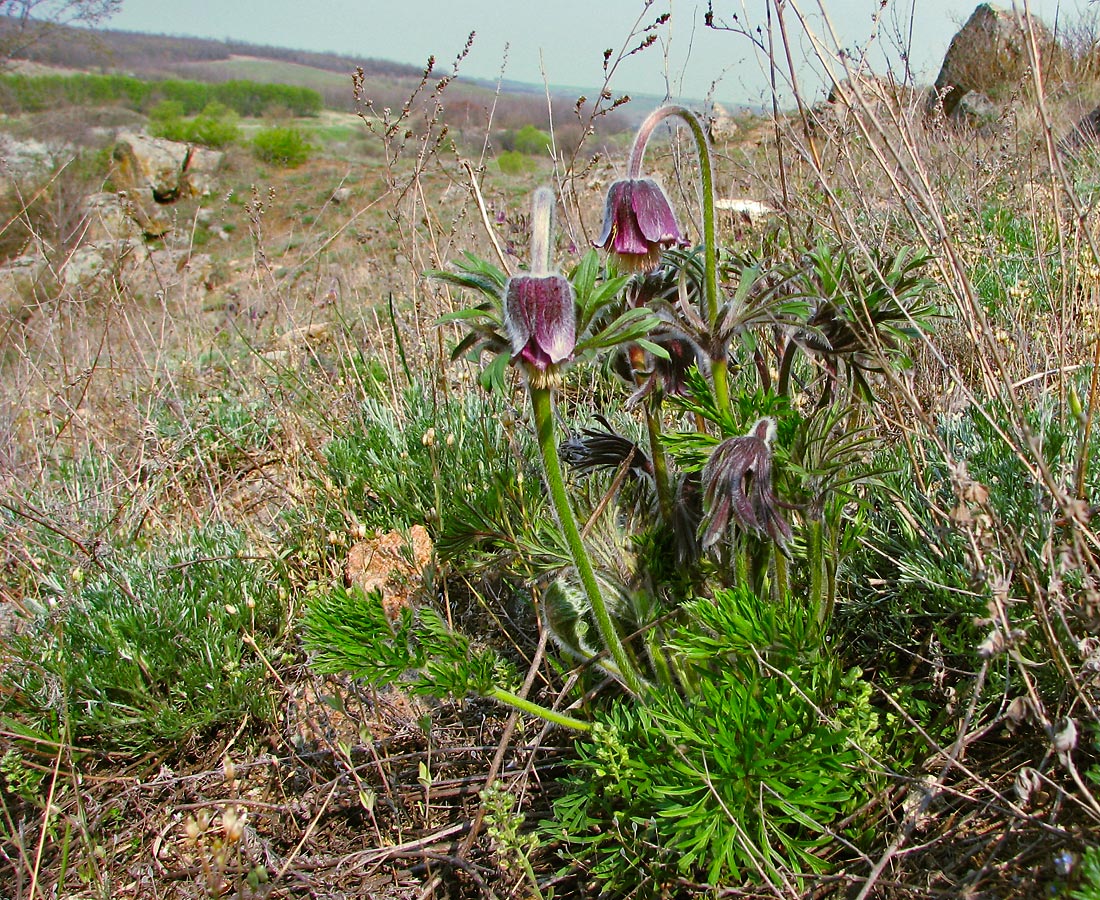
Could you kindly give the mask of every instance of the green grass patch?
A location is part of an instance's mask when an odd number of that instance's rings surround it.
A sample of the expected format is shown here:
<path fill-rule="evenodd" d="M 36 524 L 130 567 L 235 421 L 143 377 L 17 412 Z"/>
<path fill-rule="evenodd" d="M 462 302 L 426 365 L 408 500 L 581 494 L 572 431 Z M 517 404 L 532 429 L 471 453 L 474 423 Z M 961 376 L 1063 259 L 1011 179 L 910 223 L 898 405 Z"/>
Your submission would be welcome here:
<path fill-rule="evenodd" d="M 22 731 L 67 739 L 78 747 L 143 752 L 156 748 L 178 747 L 221 726 L 249 719 L 269 720 L 275 712 L 262 661 L 250 641 L 266 645 L 281 626 L 278 572 L 270 560 L 255 558 L 241 533 L 213 526 L 144 552 L 131 551 L 104 560 L 102 570 L 75 569 L 54 579 L 62 592 L 47 598 L 24 632 L 12 638 L 8 650 L 13 662 L 3 675 L 3 718 Z"/>

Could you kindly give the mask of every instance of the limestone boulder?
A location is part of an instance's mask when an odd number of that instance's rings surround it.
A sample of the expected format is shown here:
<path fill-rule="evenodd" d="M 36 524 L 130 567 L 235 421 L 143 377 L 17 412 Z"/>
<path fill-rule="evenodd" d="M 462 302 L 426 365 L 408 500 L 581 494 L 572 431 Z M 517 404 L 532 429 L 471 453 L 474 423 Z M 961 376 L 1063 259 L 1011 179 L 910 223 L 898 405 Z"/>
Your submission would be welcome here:
<path fill-rule="evenodd" d="M 391 619 L 397 618 L 403 609 L 410 605 L 417 590 L 421 589 L 433 555 L 433 545 L 424 526 L 417 525 L 410 528 L 407 536 L 397 532 L 391 532 L 357 542 L 349 550 L 346 564 L 345 581 L 348 586 L 358 586 L 365 593 L 380 589 L 384 608 Z"/>
<path fill-rule="evenodd" d="M 1081 118 L 1059 143 L 1059 150 L 1063 153 L 1074 156 L 1090 148 L 1097 148 L 1100 144 L 1100 106 L 1098 106 Z"/>
<path fill-rule="evenodd" d="M 119 188 L 139 196 L 148 193 L 155 202 L 163 204 L 172 203 L 182 197 L 200 195 L 211 192 L 215 186 L 215 176 L 224 158 L 221 152 L 132 132 L 122 132 L 118 137 L 112 155 L 112 177 Z"/>
<path fill-rule="evenodd" d="M 966 122 L 970 126 L 976 129 L 982 129 L 994 125 L 998 120 L 1000 113 L 999 107 L 987 96 L 979 91 L 969 91 L 961 97 L 952 114 L 954 119 Z"/>
<path fill-rule="evenodd" d="M 1014 12 L 984 2 L 976 7 L 968 20 L 954 36 L 945 55 L 930 102 L 932 106 L 941 103 L 944 116 L 952 116 L 964 96 L 972 92 L 986 96 L 995 102 L 1001 102 L 1022 83 L 1030 67 L 1027 31 Z M 1056 44 L 1048 29 L 1033 18 L 1040 56 L 1049 58 L 1056 53 Z"/>
<path fill-rule="evenodd" d="M 7 176 L 18 181 L 31 180 L 38 180 L 48 177 L 72 149 L 64 145 L 52 144 L 33 139 L 19 139 L 9 134 L 0 134 L 0 170 Z"/>
<path fill-rule="evenodd" d="M 99 192 L 87 196 L 84 201 L 85 231 L 84 240 L 93 242 L 141 237 L 152 239 L 162 237 L 171 230 L 171 221 L 162 209 L 148 201 L 129 196 L 127 192 L 112 193 L 108 192 Z"/>
<path fill-rule="evenodd" d="M 884 123 L 907 116 L 913 104 L 913 93 L 911 89 L 888 78 L 865 72 L 834 83 L 825 101 L 817 103 L 810 111 L 809 122 L 816 131 L 828 133 L 847 128 L 863 117 L 870 115 Z"/>
<path fill-rule="evenodd" d="M 738 137 L 738 126 L 735 118 L 726 107 L 718 103 L 714 103 L 708 125 L 709 137 L 716 143 L 732 141 Z"/>

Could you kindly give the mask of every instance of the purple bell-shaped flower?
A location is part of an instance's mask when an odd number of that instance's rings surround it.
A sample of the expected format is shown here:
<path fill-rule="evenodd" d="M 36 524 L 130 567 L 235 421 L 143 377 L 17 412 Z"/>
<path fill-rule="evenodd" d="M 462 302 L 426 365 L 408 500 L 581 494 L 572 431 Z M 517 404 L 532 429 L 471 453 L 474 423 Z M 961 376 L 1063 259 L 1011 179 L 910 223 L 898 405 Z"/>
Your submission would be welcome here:
<path fill-rule="evenodd" d="M 571 359 L 576 340 L 576 320 L 574 291 L 568 280 L 559 275 L 518 275 L 508 281 L 505 294 L 504 323 L 513 351 L 513 359 L 542 372 Z"/>
<path fill-rule="evenodd" d="M 674 246 L 683 246 L 687 244 L 680 229 L 668 198 L 657 182 L 647 178 L 629 178 L 616 181 L 609 188 L 606 200 L 603 230 L 595 246 L 606 250 L 616 258 L 623 269 L 631 271 L 647 271 L 657 267 L 662 250 Z"/>

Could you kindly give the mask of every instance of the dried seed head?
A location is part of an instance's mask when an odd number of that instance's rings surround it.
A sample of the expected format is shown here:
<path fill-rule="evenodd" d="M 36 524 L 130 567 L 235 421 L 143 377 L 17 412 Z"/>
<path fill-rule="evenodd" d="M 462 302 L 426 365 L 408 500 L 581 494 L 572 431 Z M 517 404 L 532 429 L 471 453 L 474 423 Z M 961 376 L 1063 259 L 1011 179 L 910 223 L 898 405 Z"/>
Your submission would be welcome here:
<path fill-rule="evenodd" d="M 1077 728 L 1075 722 L 1072 718 L 1066 717 L 1059 724 L 1056 728 L 1053 737 L 1053 746 L 1056 752 L 1060 754 L 1066 754 L 1075 749 L 1077 742 Z"/>
<path fill-rule="evenodd" d="M 1018 696 L 1011 701 L 1004 715 L 1014 725 L 1019 725 L 1030 717 L 1030 709 L 1027 700 L 1022 696 Z"/>
<path fill-rule="evenodd" d="M 222 827 L 226 840 L 231 843 L 235 843 L 239 842 L 242 836 L 246 820 L 246 814 L 236 808 L 232 807 L 223 811 L 222 818 Z"/>
<path fill-rule="evenodd" d="M 1017 774 L 1014 785 L 1014 791 L 1023 806 L 1028 805 L 1033 794 L 1039 789 L 1041 782 L 1039 774 L 1033 767 L 1023 767 Z"/>

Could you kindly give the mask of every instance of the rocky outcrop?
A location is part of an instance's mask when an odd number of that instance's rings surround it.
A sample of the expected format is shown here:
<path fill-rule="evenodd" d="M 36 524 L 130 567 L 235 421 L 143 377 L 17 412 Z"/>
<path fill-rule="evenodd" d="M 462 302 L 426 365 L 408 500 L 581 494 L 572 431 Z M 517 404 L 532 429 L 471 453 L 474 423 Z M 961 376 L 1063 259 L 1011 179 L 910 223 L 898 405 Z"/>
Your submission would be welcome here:
<path fill-rule="evenodd" d="M 162 204 L 171 203 L 182 197 L 211 193 L 214 187 L 214 177 L 225 155 L 220 152 L 131 132 L 123 132 L 118 137 L 112 155 L 112 177 L 117 187 L 140 198 L 143 194 Z"/>
<path fill-rule="evenodd" d="M 164 236 L 171 230 L 171 222 L 163 210 L 150 202 L 132 198 L 125 192 L 116 193 L 100 192 L 89 195 L 84 201 L 84 211 L 86 227 L 84 239 L 91 242 L 139 237 L 154 239 Z"/>
<path fill-rule="evenodd" d="M 56 170 L 60 162 L 72 155 L 72 149 L 66 145 L 49 144 L 33 139 L 20 140 L 9 134 L 0 134 L 0 170 L 6 176 L 19 181 L 44 179 Z"/>
<path fill-rule="evenodd" d="M 983 95 L 995 102 L 1002 101 L 1023 81 L 1030 67 L 1027 31 L 1013 12 L 986 3 L 976 7 L 968 20 L 952 39 L 935 83 L 935 89 L 930 101 L 931 107 L 941 103 L 944 116 L 952 116 L 964 96 L 972 92 Z M 1040 56 L 1052 55 L 1055 43 L 1048 30 L 1033 19 Z"/>
<path fill-rule="evenodd" d="M 121 277 L 123 270 L 132 266 L 146 256 L 144 245 L 138 238 L 100 241 L 84 244 L 73 250 L 61 268 L 61 282 L 68 288 L 86 290 L 103 286 L 113 278 Z"/>
<path fill-rule="evenodd" d="M 990 98 L 980 91 L 969 91 L 961 97 L 952 114 L 955 119 L 962 121 L 976 129 L 983 129 L 995 124 L 1000 115 L 1000 109 Z"/>
<path fill-rule="evenodd" d="M 907 118 L 913 105 L 913 92 L 911 88 L 898 84 L 891 79 L 868 73 L 862 73 L 834 83 L 826 100 L 813 105 L 808 118 L 810 125 L 816 132 L 828 134 L 850 127 L 861 118 L 869 115 L 884 123 L 900 118 Z"/>
<path fill-rule="evenodd" d="M 359 587 L 365 594 L 375 590 L 381 591 L 383 607 L 391 621 L 398 618 L 403 610 L 411 604 L 416 591 L 423 586 L 425 573 L 432 560 L 433 546 L 425 527 L 415 524 L 409 531 L 407 538 L 399 532 L 391 532 L 358 542 L 349 548 L 346 565 L 345 581 L 348 586 Z"/>

